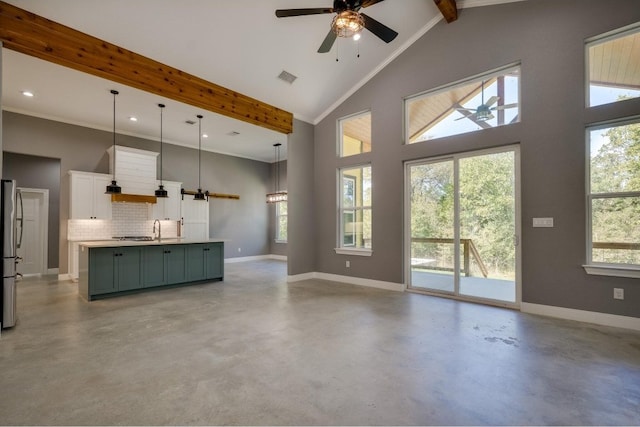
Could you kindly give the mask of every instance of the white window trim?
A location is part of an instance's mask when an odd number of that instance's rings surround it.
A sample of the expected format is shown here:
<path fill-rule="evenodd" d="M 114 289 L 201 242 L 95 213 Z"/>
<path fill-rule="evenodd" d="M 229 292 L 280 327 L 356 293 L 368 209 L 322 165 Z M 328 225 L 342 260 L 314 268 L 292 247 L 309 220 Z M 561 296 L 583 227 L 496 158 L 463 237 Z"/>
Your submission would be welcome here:
<path fill-rule="evenodd" d="M 342 153 L 343 149 L 343 125 L 344 121 L 354 119 L 363 116 L 368 115 L 372 115 L 371 110 L 366 110 L 356 113 L 342 117 L 337 120 L 337 147 L 337 157 L 342 158 L 357 156 L 357 155 L 366 154 L 363 152 L 351 155 L 344 156 Z"/>
<path fill-rule="evenodd" d="M 276 204 L 275 221 L 276 230 L 275 231 L 276 239 L 275 237 L 275 243 L 285 244 L 288 243 L 288 240 L 283 240 L 276 237 L 280 235 L 279 230 L 280 232 L 280 222 L 279 220 L 281 216 L 286 216 L 287 218 L 287 227 L 288 225 L 288 209 L 287 211 L 287 215 L 281 215 L 279 214 L 280 208 L 280 203 L 288 203 L 286 202 L 280 202 Z"/>
<path fill-rule="evenodd" d="M 591 144 L 590 131 L 623 125 L 640 123 L 640 116 L 632 116 L 630 117 L 616 119 L 604 122 L 595 123 L 586 126 L 585 130 L 586 152 L 585 182 L 586 196 L 586 245 L 587 249 L 586 258 L 587 262 L 582 266 L 587 274 L 593 275 L 634 278 L 640 278 L 640 265 L 599 263 L 593 261 L 592 256 L 593 252 L 592 241 L 592 212 L 591 207 L 593 198 L 604 198 L 624 196 L 636 196 L 638 192 L 633 192 L 617 193 L 615 192 L 591 194 Z"/>
<path fill-rule="evenodd" d="M 518 123 L 522 122 L 522 109 L 520 108 L 522 104 L 522 73 L 521 61 L 517 61 L 494 69 L 452 82 L 415 94 L 408 96 L 403 99 L 403 145 L 413 145 L 409 141 L 409 106 L 410 102 L 441 93 L 469 83 L 480 81 L 479 79 L 484 80 L 499 76 L 513 69 L 518 69 L 520 77 L 518 83 L 518 114 L 519 118 Z"/>
<path fill-rule="evenodd" d="M 585 86 L 585 108 L 594 108 L 600 105 L 608 105 L 612 103 L 604 104 L 600 104 L 595 106 L 591 106 L 590 91 L 590 48 L 595 45 L 608 42 L 640 32 L 640 23 L 635 23 L 589 38 L 585 39 L 585 80 L 584 78 Z"/>
<path fill-rule="evenodd" d="M 349 248 L 344 247 L 340 248 L 334 248 L 335 254 L 348 255 L 363 256 L 367 257 L 372 256 L 373 252 L 373 250 L 372 249 L 356 248 Z"/>
<path fill-rule="evenodd" d="M 333 249 L 335 250 L 337 254 L 344 254 L 362 256 L 371 256 L 373 249 L 373 244 L 371 248 L 358 248 L 346 246 L 343 246 L 342 224 L 344 211 L 349 209 L 373 212 L 373 196 L 371 205 L 345 208 L 342 206 L 343 196 L 343 171 L 346 170 L 359 168 L 362 169 L 368 167 L 372 169 L 371 163 L 364 163 L 362 164 L 342 167 L 337 169 L 337 190 L 336 194 L 337 216 L 336 239 L 337 247 Z M 372 171 L 370 175 L 374 175 Z"/>

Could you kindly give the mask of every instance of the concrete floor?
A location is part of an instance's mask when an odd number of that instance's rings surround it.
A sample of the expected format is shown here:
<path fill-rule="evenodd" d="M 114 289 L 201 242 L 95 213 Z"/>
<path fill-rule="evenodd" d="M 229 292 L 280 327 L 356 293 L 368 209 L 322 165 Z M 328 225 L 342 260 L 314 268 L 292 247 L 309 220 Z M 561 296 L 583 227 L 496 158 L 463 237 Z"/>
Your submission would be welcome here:
<path fill-rule="evenodd" d="M 19 283 L 19 323 L 14 329 L 3 332 L 0 341 L 0 424 L 165 425 L 217 424 L 318 425 L 494 424 L 640 425 L 640 333 L 522 314 L 511 310 L 410 293 L 401 293 L 315 280 L 286 284 L 286 265 L 276 260 L 226 264 L 226 281 L 85 303 L 77 295 L 74 283 L 30 280 Z"/>

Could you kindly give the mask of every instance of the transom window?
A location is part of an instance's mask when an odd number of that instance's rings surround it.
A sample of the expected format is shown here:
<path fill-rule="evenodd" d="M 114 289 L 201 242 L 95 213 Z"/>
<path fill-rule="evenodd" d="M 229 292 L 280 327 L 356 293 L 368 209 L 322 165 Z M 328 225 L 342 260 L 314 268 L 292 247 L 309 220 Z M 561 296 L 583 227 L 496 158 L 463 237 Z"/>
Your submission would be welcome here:
<path fill-rule="evenodd" d="M 363 249 L 372 249 L 371 233 L 372 229 L 372 192 L 371 165 L 346 168 L 339 171 L 339 187 L 340 191 L 339 206 L 339 237 L 338 248 Z"/>
<path fill-rule="evenodd" d="M 502 69 L 426 92 L 409 98 L 405 100 L 406 135 L 404 140 L 408 143 L 414 143 L 506 125 L 520 121 L 520 92 L 519 87 L 520 65 Z"/>
<path fill-rule="evenodd" d="M 371 150 L 371 112 L 364 112 L 338 120 L 339 138 L 339 152 L 340 158 L 372 151 Z"/>
<path fill-rule="evenodd" d="M 602 264 L 640 268 L 640 118 L 611 125 L 588 127 L 588 187 L 587 191 L 589 232 L 588 237 L 588 264 Z"/>
<path fill-rule="evenodd" d="M 627 99 L 640 97 L 640 24 L 636 24 L 592 39 L 587 41 L 588 87 L 588 98 L 587 105 L 591 107 L 599 105 L 621 101 Z"/>

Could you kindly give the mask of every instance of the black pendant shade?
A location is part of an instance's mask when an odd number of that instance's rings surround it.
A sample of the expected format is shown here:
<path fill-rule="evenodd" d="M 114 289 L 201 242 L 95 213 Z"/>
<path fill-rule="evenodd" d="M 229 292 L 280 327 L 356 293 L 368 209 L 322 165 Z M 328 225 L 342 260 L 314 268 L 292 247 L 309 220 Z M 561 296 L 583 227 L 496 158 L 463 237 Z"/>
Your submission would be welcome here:
<path fill-rule="evenodd" d="M 121 190 L 122 191 L 120 186 L 118 186 L 115 180 L 112 180 L 110 186 L 109 184 L 106 188 L 106 194 L 121 194 Z"/>
<path fill-rule="evenodd" d="M 198 189 L 194 196 L 194 200 L 205 200 L 205 193 L 202 192 L 202 189 L 198 188 Z"/>
<path fill-rule="evenodd" d="M 116 117 L 116 96 L 120 93 L 114 89 L 110 91 L 113 96 L 113 179 L 110 184 L 106 188 L 105 194 L 119 194 L 122 192 L 121 187 L 117 185 L 116 178 L 116 133 L 115 129 Z"/>
<path fill-rule="evenodd" d="M 166 106 L 163 104 L 157 104 L 160 109 L 160 182 L 159 187 L 154 193 L 156 197 L 161 198 L 168 198 L 168 191 L 164 189 L 162 175 L 163 177 L 163 116 L 163 110 Z"/>

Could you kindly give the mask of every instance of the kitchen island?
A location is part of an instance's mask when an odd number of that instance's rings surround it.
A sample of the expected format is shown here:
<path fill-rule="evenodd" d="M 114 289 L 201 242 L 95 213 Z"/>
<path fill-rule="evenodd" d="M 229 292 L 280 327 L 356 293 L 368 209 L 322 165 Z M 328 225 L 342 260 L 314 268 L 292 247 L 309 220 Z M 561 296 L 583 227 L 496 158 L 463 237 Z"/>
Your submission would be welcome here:
<path fill-rule="evenodd" d="M 80 295 L 88 301 L 104 298 L 169 287 L 181 286 L 215 280 L 220 281 L 224 279 L 224 239 L 193 240 L 172 238 L 149 241 L 127 241 L 115 240 L 83 242 L 79 243 L 79 270 L 78 287 Z"/>

